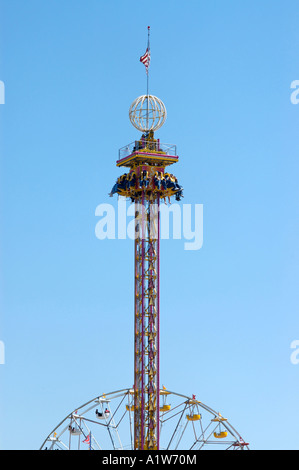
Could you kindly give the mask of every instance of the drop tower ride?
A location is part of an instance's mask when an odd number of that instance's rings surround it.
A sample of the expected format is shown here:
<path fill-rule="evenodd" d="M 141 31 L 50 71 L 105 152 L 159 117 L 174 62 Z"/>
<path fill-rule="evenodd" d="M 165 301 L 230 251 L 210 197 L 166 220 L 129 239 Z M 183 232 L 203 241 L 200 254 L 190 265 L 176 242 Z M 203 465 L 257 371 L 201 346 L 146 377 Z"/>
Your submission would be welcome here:
<path fill-rule="evenodd" d="M 116 193 L 130 199 L 135 205 L 135 328 L 134 371 L 134 450 L 159 450 L 159 418 L 160 378 L 159 369 L 160 347 L 159 335 L 160 315 L 160 206 L 161 202 L 170 202 L 170 198 L 174 196 L 177 201 L 182 198 L 182 189 L 176 177 L 168 171 L 168 167 L 178 161 L 175 145 L 164 144 L 155 138 L 154 132 L 164 124 L 166 117 L 166 109 L 162 101 L 148 92 L 148 70 L 150 59 L 149 39 L 146 54 L 139 59 L 145 65 L 147 74 L 147 94 L 139 97 L 132 103 L 129 112 L 131 122 L 142 134 L 140 139 L 127 145 L 119 150 L 119 158 L 116 163 L 117 167 L 126 168 L 126 173 L 119 177 L 112 189 L 110 196 Z"/>

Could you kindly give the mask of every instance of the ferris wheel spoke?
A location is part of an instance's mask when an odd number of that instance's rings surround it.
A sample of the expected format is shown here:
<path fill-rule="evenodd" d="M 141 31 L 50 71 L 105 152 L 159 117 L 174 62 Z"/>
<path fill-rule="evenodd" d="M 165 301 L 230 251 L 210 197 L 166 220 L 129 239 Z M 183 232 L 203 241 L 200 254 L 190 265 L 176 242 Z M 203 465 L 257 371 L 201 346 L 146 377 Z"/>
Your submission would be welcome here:
<path fill-rule="evenodd" d="M 164 415 L 168 416 L 165 419 L 161 418 L 161 421 L 166 422 L 169 420 L 173 419 L 176 416 L 181 414 L 185 411 L 186 407 L 182 410 L 179 410 L 177 413 L 173 414 L 173 411 L 176 409 L 178 409 L 184 405 L 180 403 L 180 404 L 176 406 L 170 411 L 165 412 Z M 170 416 L 167 415 L 171 414 L 170 415 Z"/>
<path fill-rule="evenodd" d="M 177 450 L 183 436 L 186 430 L 188 425 L 188 420 L 183 428 L 182 426 L 182 431 L 180 435 L 177 436 L 177 443 L 175 447 L 175 450 Z"/>
<path fill-rule="evenodd" d="M 186 405 L 183 410 L 179 412 L 174 414 L 170 417 L 165 420 L 166 421 L 167 421 L 174 418 L 175 416 L 180 415 L 180 416 L 177 423 L 172 435 L 169 442 L 167 449 L 169 449 L 170 446 L 172 441 L 174 438 L 180 427 L 180 424 L 185 412 L 186 408 Z M 179 406 L 181 406 L 180 404 Z"/>
<path fill-rule="evenodd" d="M 134 444 L 133 429 L 133 425 L 132 414 L 130 410 L 130 407 L 128 412 L 129 416 L 129 429 L 130 435 L 131 445 L 130 447 L 132 451 L 134 448 Z M 131 406 L 129 405 L 128 405 L 129 407 Z"/>
<path fill-rule="evenodd" d="M 209 445 L 210 444 L 209 440 L 208 440 L 210 436 L 209 437 L 205 439 L 201 439 L 197 440 L 191 448 L 190 450 L 196 449 L 195 448 L 197 444 L 199 445 L 198 450 L 201 450 L 205 445 Z"/>
<path fill-rule="evenodd" d="M 113 437 L 112 436 L 111 431 L 109 426 L 107 426 L 108 433 L 111 440 L 112 446 L 113 446 L 113 450 L 116 450 L 116 448 Z"/>
<path fill-rule="evenodd" d="M 62 450 L 70 450 L 70 448 L 60 440 L 59 439 L 56 443 L 57 447 L 58 447 Z M 61 446 L 63 447 L 60 447 Z"/>
<path fill-rule="evenodd" d="M 116 415 L 116 414 L 125 400 L 126 396 L 127 395 L 124 395 L 118 406 L 114 412 L 115 413 L 111 413 L 111 418 L 108 424 L 109 426 L 112 421 L 112 419 L 114 423 L 114 418 Z"/>
<path fill-rule="evenodd" d="M 206 434 L 209 428 L 210 426 L 211 428 L 212 423 L 210 422 L 205 429 L 203 427 L 201 422 L 201 428 L 202 432 L 201 434 L 191 447 L 190 450 L 192 450 L 196 445 L 196 444 L 201 442 L 203 443 L 207 442 L 208 438 L 214 433 L 213 429 L 207 438 L 205 438 L 205 434 Z"/>

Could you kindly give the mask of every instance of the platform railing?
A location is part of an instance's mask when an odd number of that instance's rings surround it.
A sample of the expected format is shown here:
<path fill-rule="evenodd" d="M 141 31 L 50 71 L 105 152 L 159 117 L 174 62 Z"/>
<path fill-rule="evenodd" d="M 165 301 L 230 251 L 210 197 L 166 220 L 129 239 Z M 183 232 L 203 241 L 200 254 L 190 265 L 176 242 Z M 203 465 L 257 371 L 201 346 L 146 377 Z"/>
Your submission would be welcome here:
<path fill-rule="evenodd" d="M 162 153 L 168 156 L 176 156 L 176 145 L 162 143 L 158 140 L 154 141 L 138 140 L 140 141 L 135 141 L 119 149 L 119 160 L 127 157 L 135 152 L 153 152 Z"/>

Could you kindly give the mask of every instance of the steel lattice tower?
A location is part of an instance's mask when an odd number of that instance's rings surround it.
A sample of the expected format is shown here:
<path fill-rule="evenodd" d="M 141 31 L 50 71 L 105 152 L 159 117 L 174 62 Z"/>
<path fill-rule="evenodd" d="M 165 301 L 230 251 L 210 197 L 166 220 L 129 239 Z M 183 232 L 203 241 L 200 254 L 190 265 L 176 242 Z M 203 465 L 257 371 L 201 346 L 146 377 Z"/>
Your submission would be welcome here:
<path fill-rule="evenodd" d="M 134 394 L 134 404 L 135 408 L 134 421 L 134 433 L 135 449 L 157 449 L 159 440 L 159 367 L 159 229 L 160 219 L 158 210 L 159 204 L 159 196 L 142 191 L 141 195 L 136 197 L 135 204 L 136 237 L 135 244 L 135 356 L 134 377 L 135 381 Z"/>
<path fill-rule="evenodd" d="M 132 143 L 120 149 L 117 167 L 128 167 L 128 172 L 119 177 L 110 194 L 111 196 L 115 193 L 128 198 L 135 204 L 135 344 L 134 367 L 134 448 L 140 450 L 150 450 L 159 449 L 159 394 L 160 386 L 159 371 L 160 275 L 160 200 L 169 201 L 173 195 L 179 201 L 182 195 L 182 189 L 174 175 L 166 172 L 166 167 L 178 161 L 175 145 L 162 144 L 154 138 L 154 131 L 162 125 L 166 116 L 166 110 L 164 104 L 157 97 L 145 95 L 136 99 L 130 109 L 130 118 L 133 125 L 144 132 L 140 140 Z M 146 120 L 146 126 L 143 127 L 142 119 Z"/>
<path fill-rule="evenodd" d="M 111 192 L 111 196 L 116 193 L 129 198 L 135 205 L 135 318 L 134 381 L 134 448 L 140 450 L 146 449 L 151 450 L 159 449 L 159 399 L 160 393 L 159 364 L 160 272 L 160 201 L 175 195 L 178 201 L 182 195 L 182 189 L 174 175 L 165 172 L 165 168 L 178 160 L 176 153 L 176 147 L 162 144 L 154 138 L 154 131 L 162 126 L 166 118 L 166 110 L 162 101 L 158 98 L 149 94 L 149 77 L 148 70 L 150 62 L 150 27 L 148 27 L 148 43 L 146 53 L 139 59 L 146 66 L 147 78 L 147 94 L 139 97 L 132 104 L 129 111 L 130 120 L 134 127 L 143 133 L 141 139 L 130 144 L 120 150 L 117 166 L 129 168 L 129 172 L 120 177 Z"/>

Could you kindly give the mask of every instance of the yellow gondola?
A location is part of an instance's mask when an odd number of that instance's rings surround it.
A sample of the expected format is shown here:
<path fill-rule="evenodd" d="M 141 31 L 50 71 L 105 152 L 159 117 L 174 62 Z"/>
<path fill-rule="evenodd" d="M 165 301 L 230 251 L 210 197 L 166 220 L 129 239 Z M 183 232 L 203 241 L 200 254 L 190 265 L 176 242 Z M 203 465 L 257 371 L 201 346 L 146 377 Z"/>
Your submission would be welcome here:
<path fill-rule="evenodd" d="M 217 433 L 215 431 L 214 436 L 217 439 L 223 439 L 227 437 L 228 433 L 225 431 L 221 431 L 223 432 Z"/>
<path fill-rule="evenodd" d="M 187 420 L 190 421 L 197 421 L 201 419 L 201 415 L 199 414 L 195 414 L 191 415 L 187 415 Z"/>
<path fill-rule="evenodd" d="M 171 409 L 171 405 L 162 405 L 164 406 L 160 407 L 160 411 L 162 412 L 166 412 L 170 410 Z"/>

